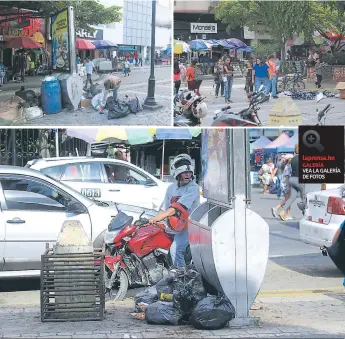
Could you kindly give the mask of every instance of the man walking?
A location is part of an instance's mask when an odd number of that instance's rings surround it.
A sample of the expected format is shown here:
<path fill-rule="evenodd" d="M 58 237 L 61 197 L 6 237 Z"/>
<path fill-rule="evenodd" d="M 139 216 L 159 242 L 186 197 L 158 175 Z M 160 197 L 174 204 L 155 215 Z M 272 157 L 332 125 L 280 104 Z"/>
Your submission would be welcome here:
<path fill-rule="evenodd" d="M 86 81 L 84 88 L 84 90 L 87 90 L 87 86 L 90 81 L 90 86 L 92 86 L 93 85 L 92 78 L 93 71 L 95 70 L 95 67 L 92 61 L 91 61 L 88 56 L 85 61 L 85 67 L 87 76 Z"/>

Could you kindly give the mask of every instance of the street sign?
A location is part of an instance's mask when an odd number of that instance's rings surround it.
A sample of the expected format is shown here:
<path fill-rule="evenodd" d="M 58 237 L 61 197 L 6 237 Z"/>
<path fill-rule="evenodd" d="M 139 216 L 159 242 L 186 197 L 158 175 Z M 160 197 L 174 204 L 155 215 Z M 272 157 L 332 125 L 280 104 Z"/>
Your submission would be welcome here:
<path fill-rule="evenodd" d="M 217 32 L 217 23 L 191 23 L 190 26 L 191 27 L 190 32 L 193 33 L 198 33 L 203 34 L 208 33 L 208 34 L 212 33 L 216 34 Z"/>

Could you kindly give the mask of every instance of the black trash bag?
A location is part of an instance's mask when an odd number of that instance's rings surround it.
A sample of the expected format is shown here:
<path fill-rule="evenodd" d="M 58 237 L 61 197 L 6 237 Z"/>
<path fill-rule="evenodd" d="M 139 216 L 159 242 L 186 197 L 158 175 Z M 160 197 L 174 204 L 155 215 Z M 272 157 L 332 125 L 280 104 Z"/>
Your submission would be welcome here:
<path fill-rule="evenodd" d="M 176 310 L 171 302 L 165 302 L 159 301 L 154 303 L 147 306 L 145 313 L 145 318 L 148 324 L 167 325 L 180 325 L 182 317 L 181 313 L 177 310 Z"/>
<path fill-rule="evenodd" d="M 174 281 L 172 277 L 168 276 L 160 280 L 156 285 L 157 292 L 158 298 L 162 293 L 167 294 L 172 294 L 173 292 L 173 285 Z"/>
<path fill-rule="evenodd" d="M 333 262 L 341 272 L 345 275 L 345 227 L 344 225 L 339 236 L 337 242 L 329 247 L 325 247 L 326 250 L 329 256 Z"/>
<path fill-rule="evenodd" d="M 101 86 L 97 83 L 90 86 L 90 92 L 92 96 L 93 97 L 98 94 L 102 92 L 102 90 Z"/>
<path fill-rule="evenodd" d="M 225 297 L 213 296 L 209 296 L 199 302 L 193 310 L 190 318 L 190 322 L 196 329 L 215 330 L 223 328 L 227 325 L 228 322 L 235 318 L 235 310 L 233 306 L 229 300 Z"/>
<path fill-rule="evenodd" d="M 180 311 L 183 315 L 189 317 L 197 303 L 203 299 L 206 298 L 207 294 L 203 285 L 202 278 L 200 274 L 193 267 L 187 267 L 184 269 L 180 269 L 176 272 L 174 281 L 173 290 L 173 301 L 174 307 Z"/>
<path fill-rule="evenodd" d="M 134 297 L 136 311 L 138 311 L 140 310 L 137 305 L 141 303 L 148 304 L 148 305 L 151 304 L 155 303 L 158 299 L 157 291 L 156 286 L 152 286 L 135 295 L 135 299 Z"/>
<path fill-rule="evenodd" d="M 108 120 L 113 119 L 121 118 L 126 116 L 133 112 L 131 112 L 131 107 L 129 103 L 118 100 L 115 100 L 113 96 L 109 97 L 108 97 L 105 108 L 108 110 Z"/>

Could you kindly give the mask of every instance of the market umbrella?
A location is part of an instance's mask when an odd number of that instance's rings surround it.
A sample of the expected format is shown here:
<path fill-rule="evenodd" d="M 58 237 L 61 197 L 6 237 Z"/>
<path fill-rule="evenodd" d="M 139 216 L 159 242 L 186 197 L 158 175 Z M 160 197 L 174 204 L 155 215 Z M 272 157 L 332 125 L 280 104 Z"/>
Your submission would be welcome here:
<path fill-rule="evenodd" d="M 5 43 L 3 47 L 5 49 L 17 49 L 21 48 L 28 49 L 38 49 L 42 47 L 40 43 L 36 42 L 32 39 L 27 37 L 15 37 Z"/>
<path fill-rule="evenodd" d="M 117 46 L 118 45 L 108 40 L 96 40 L 91 42 L 96 48 L 97 49 L 105 49 L 116 48 Z"/>
<path fill-rule="evenodd" d="M 254 49 L 250 46 L 245 47 L 247 48 L 238 48 L 239 51 L 244 51 L 242 52 L 250 53 L 254 52 Z"/>
<path fill-rule="evenodd" d="M 174 43 L 174 54 L 179 54 L 191 52 L 190 47 L 186 42 L 178 40 L 175 40 Z"/>
<path fill-rule="evenodd" d="M 180 139 L 192 139 L 193 137 L 197 137 L 201 132 L 201 128 L 162 128 L 156 130 L 155 137 L 157 140 Z"/>
<path fill-rule="evenodd" d="M 100 127 L 98 128 L 72 128 L 65 130 L 68 136 L 80 139 L 90 144 L 101 142 L 118 143 L 125 143 L 131 145 L 141 144 L 146 143 L 153 141 L 153 137 L 156 131 L 156 128 L 132 128 L 132 129 L 117 127 Z"/>
<path fill-rule="evenodd" d="M 207 43 L 203 40 L 199 39 L 195 40 L 192 40 L 189 44 L 191 49 L 196 51 L 201 50 L 208 50 L 212 48 L 212 45 Z"/>
<path fill-rule="evenodd" d="M 247 46 L 244 42 L 236 38 L 231 38 L 226 40 L 227 42 L 233 44 L 235 47 L 240 48 L 246 48 Z"/>
<path fill-rule="evenodd" d="M 76 41 L 76 49 L 81 50 L 92 50 L 97 48 L 88 40 L 77 38 Z"/>

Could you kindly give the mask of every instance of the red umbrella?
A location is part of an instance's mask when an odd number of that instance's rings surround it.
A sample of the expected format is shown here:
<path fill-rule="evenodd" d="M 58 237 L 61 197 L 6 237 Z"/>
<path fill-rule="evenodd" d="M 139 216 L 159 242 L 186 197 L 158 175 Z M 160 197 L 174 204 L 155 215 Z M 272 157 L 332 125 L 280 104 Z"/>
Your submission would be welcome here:
<path fill-rule="evenodd" d="M 96 48 L 92 43 L 88 40 L 77 38 L 76 41 L 76 49 L 81 50 L 92 50 Z"/>
<path fill-rule="evenodd" d="M 17 37 L 13 38 L 4 44 L 3 48 L 6 49 L 6 48 L 15 49 L 23 48 L 26 49 L 33 49 L 42 48 L 42 47 L 40 43 L 38 43 L 30 38 L 26 37 Z"/>

